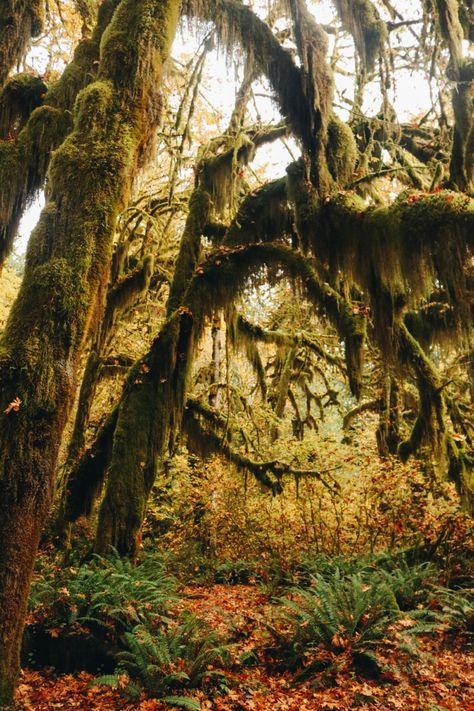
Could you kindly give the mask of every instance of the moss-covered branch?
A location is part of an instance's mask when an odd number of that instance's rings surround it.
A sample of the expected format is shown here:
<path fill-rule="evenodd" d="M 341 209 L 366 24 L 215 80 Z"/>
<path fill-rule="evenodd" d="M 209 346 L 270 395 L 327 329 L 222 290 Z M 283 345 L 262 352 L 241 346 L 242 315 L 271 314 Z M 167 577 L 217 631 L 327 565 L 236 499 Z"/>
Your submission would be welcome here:
<path fill-rule="evenodd" d="M 223 456 L 241 471 L 251 473 L 260 483 L 274 494 L 278 494 L 283 491 L 282 478 L 287 475 L 303 478 L 316 478 L 326 487 L 332 490 L 337 490 L 338 486 L 331 477 L 324 477 L 329 472 L 321 472 L 311 469 L 300 469 L 292 467 L 279 460 L 257 461 L 243 455 L 234 449 L 226 438 L 222 438 L 222 432 L 214 428 L 219 426 L 221 420 L 215 418 L 213 411 L 205 406 L 200 401 L 190 398 L 187 402 L 184 421 L 184 427 L 187 435 L 190 449 L 202 456 L 209 456 L 214 453 Z M 201 423 L 200 418 L 204 419 L 206 426 Z"/>
<path fill-rule="evenodd" d="M 266 244 L 254 244 L 220 248 L 204 263 L 200 266 L 191 283 L 184 302 L 196 318 L 196 324 L 202 324 L 204 315 L 211 308 L 222 308 L 229 304 L 248 282 L 248 278 L 260 268 L 267 267 L 270 279 L 279 278 L 279 269 L 283 269 L 287 276 L 300 284 L 304 295 L 330 320 L 345 343 L 347 369 L 351 388 L 355 395 L 360 395 L 366 323 L 365 316 L 356 313 L 347 301 L 332 287 L 321 281 L 315 270 L 301 254 L 280 244 L 270 243 Z"/>
<path fill-rule="evenodd" d="M 313 177 L 317 186 L 321 181 L 323 190 L 327 190 L 324 152 L 325 138 L 332 87 L 328 77 L 325 55 L 326 50 L 324 34 L 298 2 L 299 15 L 312 29 L 317 28 L 317 33 L 306 33 L 301 45 L 304 52 L 301 68 L 297 67 L 289 53 L 284 50 L 268 26 L 247 6 L 233 0 L 186 0 L 183 10 L 188 14 L 214 23 L 223 45 L 229 49 L 237 42 L 254 61 L 259 70 L 267 77 L 274 91 L 282 113 L 290 129 L 302 143 L 313 167 Z M 311 68 L 306 66 L 311 57 Z M 317 158 L 321 164 L 318 169 Z"/>

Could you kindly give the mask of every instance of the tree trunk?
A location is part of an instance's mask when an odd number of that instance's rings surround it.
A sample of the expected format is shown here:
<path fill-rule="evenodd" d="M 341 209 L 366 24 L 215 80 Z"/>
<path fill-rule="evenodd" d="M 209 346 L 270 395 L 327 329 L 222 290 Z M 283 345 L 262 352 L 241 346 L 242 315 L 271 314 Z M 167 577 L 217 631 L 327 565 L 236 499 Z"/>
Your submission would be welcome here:
<path fill-rule="evenodd" d="M 180 424 L 186 389 L 186 381 L 192 358 L 193 315 L 186 309 L 176 309 L 182 301 L 185 290 L 199 260 L 202 233 L 209 216 L 211 204 L 209 194 L 198 187 L 191 196 L 188 216 L 183 235 L 167 306 L 168 320 L 146 356 L 136 365 L 129 375 L 121 401 L 114 438 L 113 449 L 105 496 L 100 509 L 95 548 L 98 553 L 107 553 L 113 546 L 121 555 L 136 556 L 141 528 L 149 495 L 155 478 L 156 471 Z"/>
<path fill-rule="evenodd" d="M 19 668 L 19 653 L 27 598 L 40 531 L 50 503 L 60 440 L 72 403 L 77 369 L 94 310 L 108 274 L 117 212 L 126 202 L 137 166 L 159 117 L 159 102 L 157 94 L 163 65 L 177 26 L 178 6 L 171 0 L 122 0 L 102 41 L 99 80 L 82 91 L 77 99 L 74 131 L 55 154 L 50 169 L 48 204 L 30 241 L 22 287 L 7 324 L 0 348 L 0 407 L 6 411 L 0 416 L 0 706 L 13 705 L 12 694 Z"/>

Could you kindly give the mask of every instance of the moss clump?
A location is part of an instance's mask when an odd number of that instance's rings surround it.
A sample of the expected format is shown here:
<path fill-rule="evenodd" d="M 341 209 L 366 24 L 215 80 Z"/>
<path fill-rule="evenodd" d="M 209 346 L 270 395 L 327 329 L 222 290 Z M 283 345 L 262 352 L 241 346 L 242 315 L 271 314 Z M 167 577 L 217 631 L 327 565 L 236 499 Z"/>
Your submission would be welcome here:
<path fill-rule="evenodd" d="M 224 242 L 226 246 L 238 244 L 247 244 L 258 241 L 264 242 L 282 239 L 286 235 L 292 235 L 292 222 L 287 199 L 287 187 L 285 178 L 280 178 L 263 186 L 247 197 L 241 205 L 236 217 L 226 235 Z"/>
<path fill-rule="evenodd" d="M 342 186 L 346 184 L 352 179 L 358 156 L 358 151 L 354 135 L 350 127 L 333 114 L 328 126 L 328 141 L 326 147 L 327 162 L 329 170 L 337 185 Z"/>
<path fill-rule="evenodd" d="M 0 95 L 0 139 L 14 136 L 18 134 L 25 124 L 33 110 L 42 104 L 48 88 L 41 78 L 31 74 L 26 73 L 16 75 L 8 81 Z"/>
<path fill-rule="evenodd" d="M 383 53 L 388 34 L 386 24 L 381 20 L 376 8 L 370 0 L 336 0 L 335 4 L 339 14 L 343 28 L 352 35 L 359 56 L 366 71 L 370 72 L 374 70 L 376 59 Z"/>

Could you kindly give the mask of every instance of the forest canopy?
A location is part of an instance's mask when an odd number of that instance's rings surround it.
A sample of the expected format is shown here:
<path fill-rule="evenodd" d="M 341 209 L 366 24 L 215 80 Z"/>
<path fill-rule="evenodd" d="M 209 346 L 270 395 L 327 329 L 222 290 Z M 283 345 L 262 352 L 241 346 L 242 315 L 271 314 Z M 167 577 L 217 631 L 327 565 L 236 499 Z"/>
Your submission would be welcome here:
<path fill-rule="evenodd" d="M 5 0 L 0 11 L 0 384 L 0 707 L 10 708 L 18 675 L 26 608 L 38 547 L 49 542 L 69 556 L 86 526 L 90 552 L 139 562 L 145 538 L 154 547 L 173 546 L 185 528 L 170 542 L 169 510 L 179 519 L 183 499 L 193 502 L 192 529 L 220 499 L 240 511 L 233 486 L 260 487 L 261 509 L 280 498 L 304 524 L 300 542 L 289 525 L 294 547 L 319 546 L 319 552 L 347 555 L 354 545 L 363 553 L 418 546 L 435 551 L 454 526 L 450 517 L 472 516 L 474 505 L 474 366 L 473 362 L 474 244 L 474 8 L 469 0 L 240 1 L 234 0 Z M 356 525 L 369 479 L 374 519 L 394 504 L 380 501 L 380 484 L 388 468 L 394 475 L 398 513 L 380 519 L 378 532 Z M 23 256 L 18 257 L 18 236 L 38 199 L 44 204 Z M 217 510 L 226 541 L 241 540 Z M 339 526 L 322 522 L 322 508 L 333 508 Z M 222 489 L 214 489 L 206 472 L 222 471 Z M 230 545 L 220 540 L 215 549 L 228 551 Z M 319 505 L 319 534 L 313 514 Z"/>

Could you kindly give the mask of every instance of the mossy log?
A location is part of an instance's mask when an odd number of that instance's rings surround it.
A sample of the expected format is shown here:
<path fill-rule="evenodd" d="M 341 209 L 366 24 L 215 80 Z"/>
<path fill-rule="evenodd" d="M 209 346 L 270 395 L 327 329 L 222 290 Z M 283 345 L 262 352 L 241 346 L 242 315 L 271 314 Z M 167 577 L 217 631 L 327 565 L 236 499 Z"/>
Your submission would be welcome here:
<path fill-rule="evenodd" d="M 177 26 L 178 10 L 175 3 L 158 0 L 122 0 L 102 38 L 98 80 L 81 91 L 76 102 L 73 131 L 55 153 L 49 169 L 48 202 L 29 244 L 22 287 L 10 314 L 0 345 L 0 396 L 1 408 L 0 453 L 0 706 L 11 706 L 14 686 L 19 667 L 19 651 L 27 598 L 40 532 L 51 501 L 59 444 L 71 407 L 79 362 L 99 294 L 104 287 L 111 259 L 116 216 L 127 200 L 142 151 L 159 119 L 156 98 L 165 61 Z M 7 405 L 17 398 L 21 401 L 19 411 L 9 410 Z"/>
<path fill-rule="evenodd" d="M 44 0 L 3 0 L 0 9 L 0 91 L 5 83 L 10 72 L 21 59 L 26 51 L 31 38 L 40 35 L 43 26 L 44 12 Z"/>

